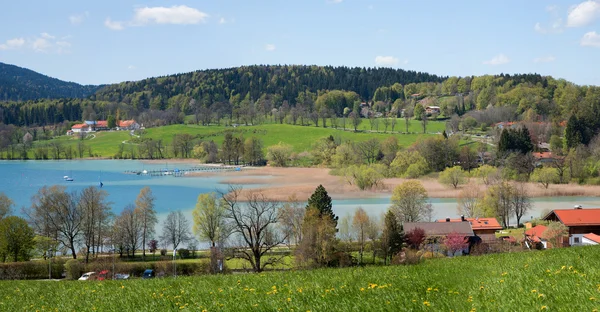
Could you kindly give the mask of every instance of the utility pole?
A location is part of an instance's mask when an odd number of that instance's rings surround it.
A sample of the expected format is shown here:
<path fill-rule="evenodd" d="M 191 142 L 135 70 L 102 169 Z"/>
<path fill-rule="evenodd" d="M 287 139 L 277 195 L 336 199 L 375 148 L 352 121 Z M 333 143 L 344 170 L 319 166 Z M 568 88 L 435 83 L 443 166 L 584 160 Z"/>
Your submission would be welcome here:
<path fill-rule="evenodd" d="M 175 279 L 176 277 L 176 255 L 177 249 L 174 249 L 173 252 L 173 275 Z"/>

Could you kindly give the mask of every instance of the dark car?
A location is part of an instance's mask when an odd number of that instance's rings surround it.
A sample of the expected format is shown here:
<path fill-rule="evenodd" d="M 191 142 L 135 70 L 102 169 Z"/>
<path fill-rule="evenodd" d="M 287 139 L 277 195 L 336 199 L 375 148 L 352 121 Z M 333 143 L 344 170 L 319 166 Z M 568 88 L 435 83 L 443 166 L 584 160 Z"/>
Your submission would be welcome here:
<path fill-rule="evenodd" d="M 155 277 L 155 273 L 154 270 L 150 269 L 146 269 L 148 270 L 145 270 L 142 276 L 143 279 L 153 278 Z"/>

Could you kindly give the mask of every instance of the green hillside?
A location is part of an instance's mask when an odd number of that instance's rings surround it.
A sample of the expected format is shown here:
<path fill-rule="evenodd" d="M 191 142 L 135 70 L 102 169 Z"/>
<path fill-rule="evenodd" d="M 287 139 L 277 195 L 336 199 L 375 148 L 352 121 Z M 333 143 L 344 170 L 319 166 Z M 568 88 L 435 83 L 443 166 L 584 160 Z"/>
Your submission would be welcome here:
<path fill-rule="evenodd" d="M 256 274 L 167 278 L 150 280 L 106 281 L 97 282 L 89 281 L 0 281 L 0 310 L 117 311 L 164 311 L 183 310 L 206 311 L 511 311 L 595 311 L 600 308 L 600 270 L 597 265 L 600 252 L 597 246 L 527 252 L 496 254 L 492 255 L 437 259 L 413 266 L 396 266 L 276 272 Z"/>

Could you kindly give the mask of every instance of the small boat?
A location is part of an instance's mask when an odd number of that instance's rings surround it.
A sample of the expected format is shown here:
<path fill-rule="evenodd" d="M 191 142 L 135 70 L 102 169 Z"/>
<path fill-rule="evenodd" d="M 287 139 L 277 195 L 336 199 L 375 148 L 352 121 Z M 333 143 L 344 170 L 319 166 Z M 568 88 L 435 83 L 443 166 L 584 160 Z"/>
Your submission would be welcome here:
<path fill-rule="evenodd" d="M 145 175 L 146 174 L 148 174 L 148 171 L 147 170 L 143 170 L 141 173 Z"/>
<path fill-rule="evenodd" d="M 68 177 L 64 180 L 70 182 L 74 181 L 74 179 L 70 177 Z"/>
<path fill-rule="evenodd" d="M 65 175 L 65 176 L 62 178 L 66 180 L 70 177 Z"/>

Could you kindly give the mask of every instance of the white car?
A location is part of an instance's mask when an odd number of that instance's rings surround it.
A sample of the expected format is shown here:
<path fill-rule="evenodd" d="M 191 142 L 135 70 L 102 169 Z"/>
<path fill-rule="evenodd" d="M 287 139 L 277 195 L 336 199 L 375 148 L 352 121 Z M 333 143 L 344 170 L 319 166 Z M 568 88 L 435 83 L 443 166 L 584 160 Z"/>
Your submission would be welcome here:
<path fill-rule="evenodd" d="M 92 279 L 93 277 L 96 273 L 94 272 L 86 272 L 88 273 L 84 273 L 78 280 L 83 281 Z"/>

